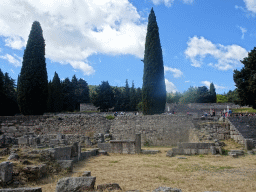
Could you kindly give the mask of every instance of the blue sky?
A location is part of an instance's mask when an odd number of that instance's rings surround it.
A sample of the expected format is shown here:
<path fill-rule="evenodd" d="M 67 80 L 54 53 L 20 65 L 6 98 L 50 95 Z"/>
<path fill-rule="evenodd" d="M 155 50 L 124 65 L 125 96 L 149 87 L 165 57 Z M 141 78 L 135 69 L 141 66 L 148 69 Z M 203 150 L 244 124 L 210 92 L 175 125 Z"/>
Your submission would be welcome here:
<path fill-rule="evenodd" d="M 234 0 L 230 1 L 216 0 L 104 0 L 67 0 L 63 1 L 49 0 L 1 0 L 0 13 L 0 67 L 3 72 L 7 72 L 16 81 L 21 69 L 24 52 L 33 21 L 40 21 L 46 45 L 46 60 L 48 76 L 48 80 L 52 80 L 55 70 L 62 80 L 67 77 L 71 78 L 75 74 L 77 78 L 83 78 L 90 85 L 99 85 L 103 81 L 107 81 L 113 86 L 124 86 L 127 78 L 130 86 L 134 80 L 135 87 L 142 87 L 143 69 L 143 62 L 147 24 L 150 11 L 153 6 L 157 20 L 162 48 L 167 92 L 183 92 L 191 86 L 209 86 L 212 81 L 215 85 L 216 91 L 220 94 L 236 88 L 233 79 L 233 69 L 240 70 L 243 66 L 240 61 L 256 46 L 256 29 L 255 24 L 256 16 L 256 0 Z"/>

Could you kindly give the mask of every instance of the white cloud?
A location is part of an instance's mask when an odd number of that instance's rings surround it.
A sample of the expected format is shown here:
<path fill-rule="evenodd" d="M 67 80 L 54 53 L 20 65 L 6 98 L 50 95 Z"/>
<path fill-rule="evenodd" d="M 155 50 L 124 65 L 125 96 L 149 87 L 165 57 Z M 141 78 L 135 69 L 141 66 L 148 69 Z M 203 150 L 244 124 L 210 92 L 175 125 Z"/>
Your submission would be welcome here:
<path fill-rule="evenodd" d="M 191 81 L 187 80 L 189 81 L 185 81 L 185 83 L 189 83 Z"/>
<path fill-rule="evenodd" d="M 170 7 L 171 7 L 172 3 L 173 5 L 174 0 L 152 0 L 153 4 L 158 5 L 162 3 L 166 4 L 165 5 L 165 6 Z M 187 4 L 191 4 L 194 0 L 182 0 L 183 2 L 183 3 Z"/>
<path fill-rule="evenodd" d="M 12 68 L 11 71 L 13 73 L 15 73 Z"/>
<path fill-rule="evenodd" d="M 22 58 L 18 57 L 15 53 L 14 56 L 16 57 L 11 56 L 13 55 L 6 54 L 5 56 L 0 56 L 1 59 L 5 59 L 6 60 L 10 63 L 14 65 L 15 67 L 19 67 L 22 66 Z"/>
<path fill-rule="evenodd" d="M 172 72 L 175 78 L 181 77 L 183 75 L 183 71 L 182 73 L 179 69 L 176 68 L 173 68 L 165 66 L 164 67 L 164 72 L 170 71 L 171 72 Z"/>
<path fill-rule="evenodd" d="M 247 10 L 252 12 L 255 13 L 256 13 L 256 1 L 254 0 L 243 0 L 246 6 L 246 8 Z"/>
<path fill-rule="evenodd" d="M 247 31 L 247 29 L 240 26 L 238 26 L 240 29 L 242 33 L 242 35 L 241 39 L 244 39 L 244 35 Z"/>
<path fill-rule="evenodd" d="M 41 0 L 36 1 L 30 0 L 1 0 L 0 13 L 0 35 L 5 38 L 5 45 L 15 49 L 21 49 L 26 45 L 32 24 L 35 20 L 39 21 L 43 30 L 43 34 L 46 45 L 46 58 L 56 62 L 65 63 L 72 61 L 71 65 L 77 69 L 82 70 L 84 74 L 92 74 L 93 68 L 88 65 L 88 57 L 94 54 L 104 54 L 115 55 L 130 54 L 142 59 L 144 56 L 145 40 L 147 23 L 142 23 L 143 19 L 138 13 L 136 8 L 127 0 L 110 0 L 100 1 L 90 0 L 86 1 L 82 0 L 67 0 L 63 1 Z"/>
<path fill-rule="evenodd" d="M 217 90 L 224 89 L 228 89 L 226 87 L 222 86 L 221 86 L 214 84 L 215 89 Z M 209 89 L 210 87 L 211 82 L 209 81 L 202 81 L 201 83 L 208 87 Z"/>
<path fill-rule="evenodd" d="M 210 65 L 220 70 L 226 70 L 233 69 L 237 67 L 242 65 L 240 62 L 243 58 L 248 56 L 248 52 L 243 48 L 239 46 L 234 44 L 225 46 L 220 44 L 214 44 L 210 41 L 204 38 L 205 37 L 199 37 L 195 36 L 192 38 L 190 38 L 188 42 L 187 41 L 188 46 L 185 52 L 186 57 L 190 59 L 192 62 L 191 66 L 197 67 L 201 67 L 203 63 L 203 59 L 207 56 L 211 56 L 218 61 L 215 65 L 211 63 Z"/>
<path fill-rule="evenodd" d="M 166 79 L 165 78 L 166 90 L 168 93 L 174 92 L 173 93 L 177 92 L 177 89 L 175 85 L 171 82 Z"/>

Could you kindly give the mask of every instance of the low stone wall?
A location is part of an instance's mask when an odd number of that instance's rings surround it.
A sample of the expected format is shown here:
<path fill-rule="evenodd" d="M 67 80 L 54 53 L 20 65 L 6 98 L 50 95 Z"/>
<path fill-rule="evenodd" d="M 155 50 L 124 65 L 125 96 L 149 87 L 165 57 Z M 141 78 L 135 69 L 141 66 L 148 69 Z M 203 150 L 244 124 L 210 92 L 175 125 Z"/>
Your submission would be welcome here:
<path fill-rule="evenodd" d="M 189 116 L 182 116 L 160 115 L 145 115 L 141 116 L 123 116 L 117 117 L 113 119 L 111 124 L 110 131 L 114 140 L 135 140 L 135 133 L 141 133 L 141 144 L 144 145 L 146 144 L 158 146 L 170 146 L 177 145 L 178 142 L 189 142 L 189 133 L 190 129 L 194 128 L 192 121 L 193 117 Z"/>

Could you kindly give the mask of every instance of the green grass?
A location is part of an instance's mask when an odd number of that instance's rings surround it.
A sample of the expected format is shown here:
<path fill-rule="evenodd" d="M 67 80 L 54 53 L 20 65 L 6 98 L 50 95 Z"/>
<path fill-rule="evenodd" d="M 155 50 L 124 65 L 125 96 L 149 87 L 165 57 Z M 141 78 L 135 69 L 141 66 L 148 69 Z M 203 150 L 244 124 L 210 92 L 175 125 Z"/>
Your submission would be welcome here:
<path fill-rule="evenodd" d="M 245 108 L 233 109 L 232 112 L 235 113 L 247 113 L 245 112 L 252 113 L 256 113 L 256 109 L 254 109 L 251 107 L 249 108 Z"/>
<path fill-rule="evenodd" d="M 118 161 L 111 161 L 108 163 L 118 163 Z"/>
<path fill-rule="evenodd" d="M 115 117 L 111 115 L 107 115 L 106 118 L 109 120 L 111 120 L 115 118 Z"/>

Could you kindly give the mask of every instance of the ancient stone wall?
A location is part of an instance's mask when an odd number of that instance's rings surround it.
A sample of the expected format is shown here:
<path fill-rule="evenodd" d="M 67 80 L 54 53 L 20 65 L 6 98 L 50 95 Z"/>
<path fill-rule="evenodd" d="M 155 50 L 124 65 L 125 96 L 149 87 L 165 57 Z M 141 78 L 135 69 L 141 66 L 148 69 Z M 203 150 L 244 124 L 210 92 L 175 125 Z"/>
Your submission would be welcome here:
<path fill-rule="evenodd" d="M 135 140 L 135 133 L 141 133 L 141 144 L 144 145 L 169 146 L 177 145 L 178 142 L 189 142 L 189 133 L 190 129 L 194 127 L 191 116 L 182 116 L 160 115 L 147 115 L 143 116 L 120 116 L 113 119 L 111 124 L 110 131 L 114 140 Z"/>

